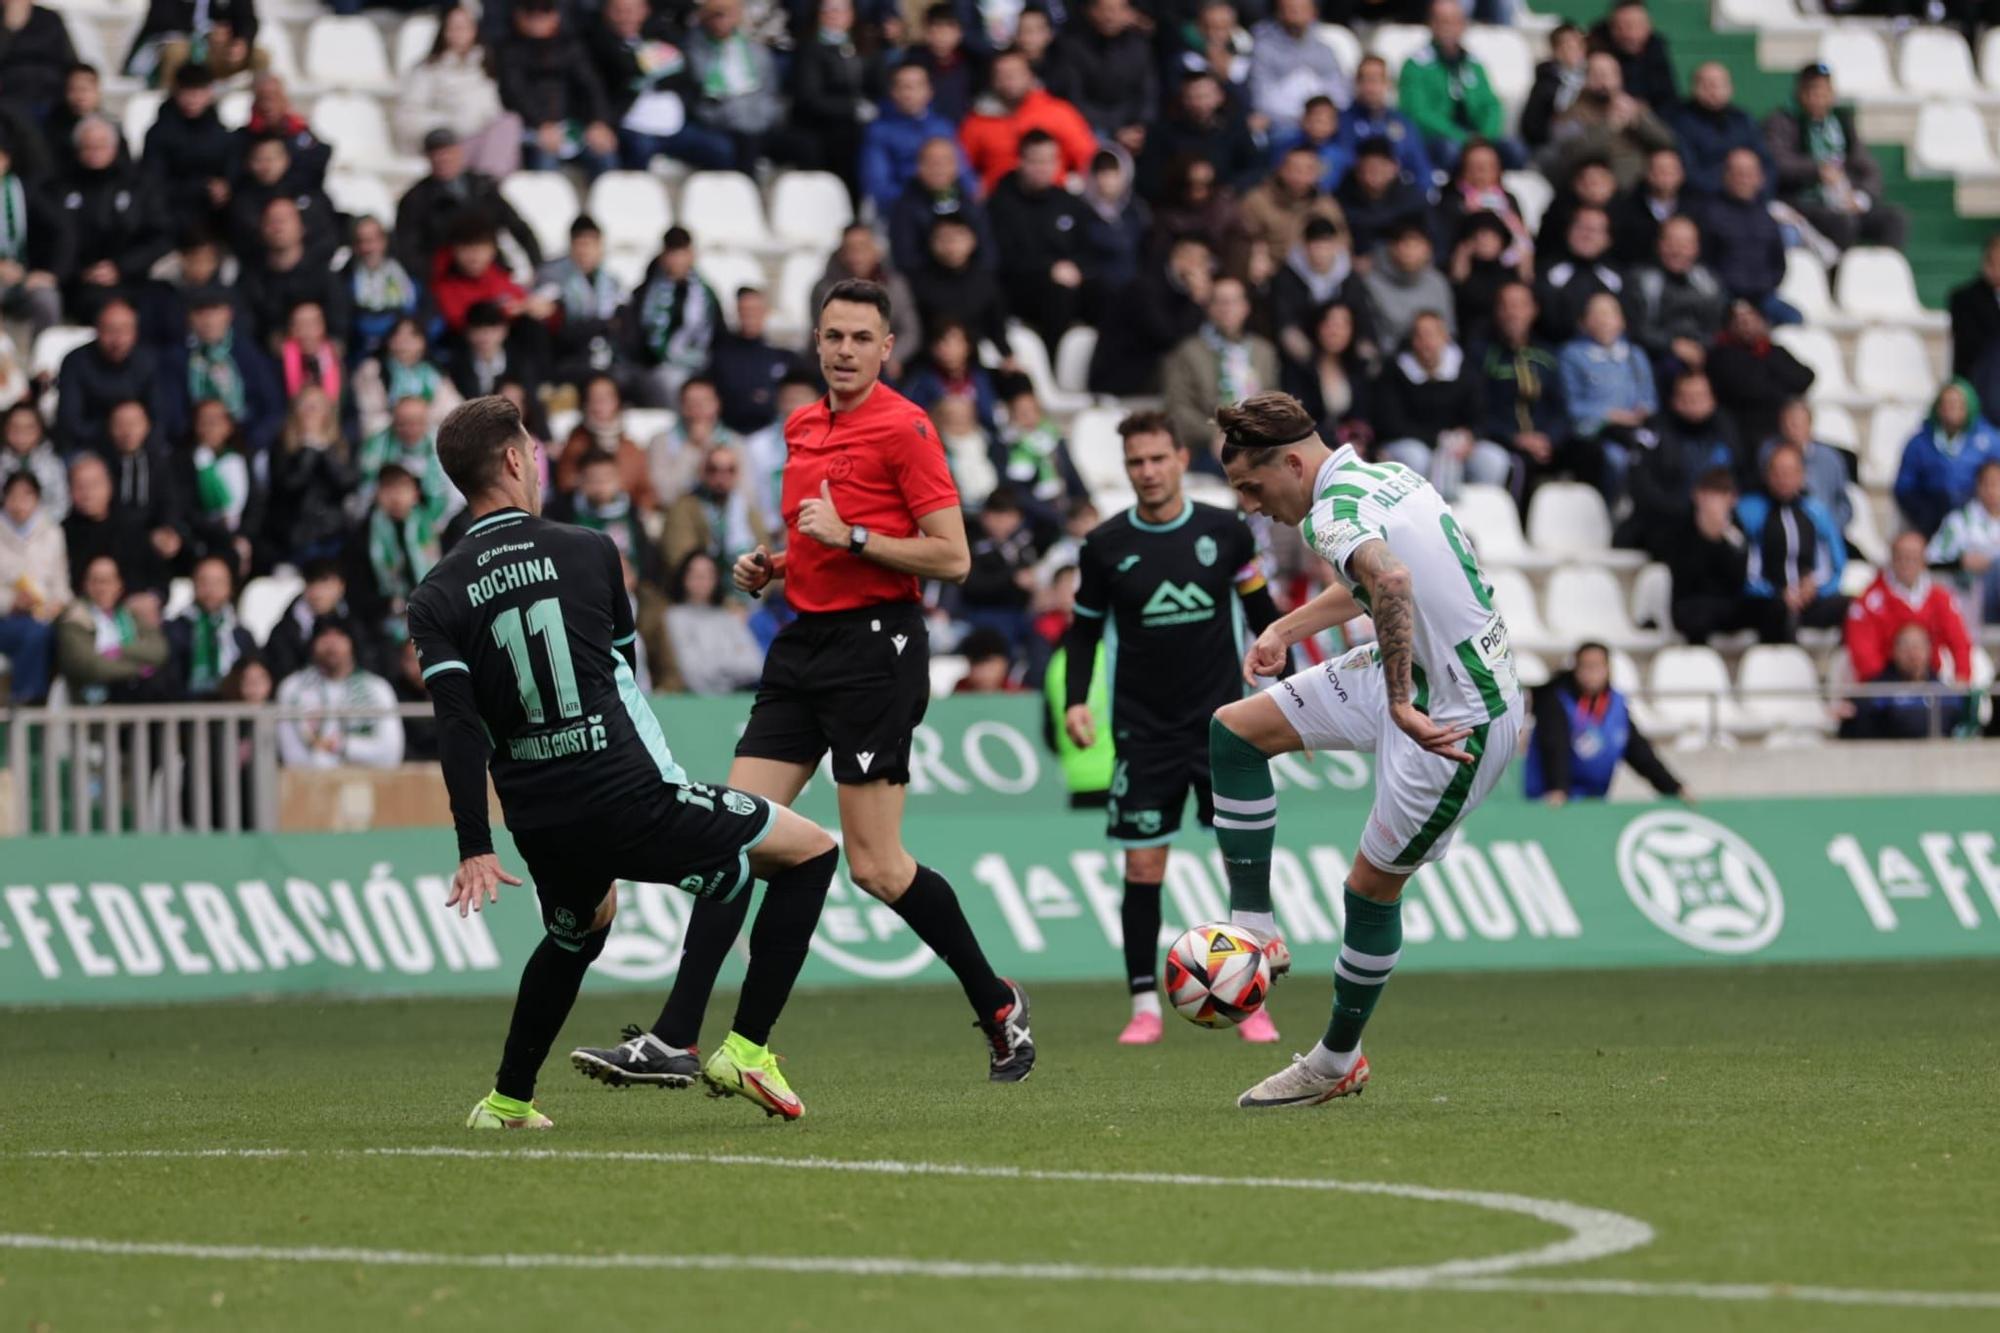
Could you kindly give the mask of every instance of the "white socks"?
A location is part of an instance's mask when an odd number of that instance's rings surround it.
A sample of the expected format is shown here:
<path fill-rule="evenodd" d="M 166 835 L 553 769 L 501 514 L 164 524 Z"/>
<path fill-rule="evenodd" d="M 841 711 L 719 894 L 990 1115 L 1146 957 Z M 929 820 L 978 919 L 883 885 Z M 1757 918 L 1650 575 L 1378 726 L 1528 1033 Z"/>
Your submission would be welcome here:
<path fill-rule="evenodd" d="M 1273 912 L 1231 911 L 1231 925 L 1257 932 L 1261 938 L 1268 941 L 1279 934 Z"/>
<path fill-rule="evenodd" d="M 1327 1049 L 1323 1041 L 1316 1044 L 1306 1057 L 1306 1062 L 1314 1072 L 1324 1077 L 1335 1078 L 1343 1077 L 1351 1071 L 1359 1060 L 1362 1049 L 1358 1044 L 1353 1051 L 1338 1054 Z"/>
<path fill-rule="evenodd" d="M 1162 1009 L 1157 989 L 1132 994 L 1132 1012 L 1135 1017 L 1141 1015 L 1162 1016 Z"/>

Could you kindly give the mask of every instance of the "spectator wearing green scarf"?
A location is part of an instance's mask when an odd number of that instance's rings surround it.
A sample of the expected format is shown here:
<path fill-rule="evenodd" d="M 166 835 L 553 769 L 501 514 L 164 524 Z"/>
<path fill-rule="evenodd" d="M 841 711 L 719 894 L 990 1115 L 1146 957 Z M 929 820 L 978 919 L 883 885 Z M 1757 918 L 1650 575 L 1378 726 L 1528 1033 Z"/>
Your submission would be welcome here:
<path fill-rule="evenodd" d="M 374 501 L 363 523 L 347 542 L 347 587 L 350 604 L 357 618 L 380 634 L 381 640 L 395 644 L 406 637 L 405 610 L 408 597 L 440 558 L 440 544 L 432 516 L 427 512 L 417 476 L 397 462 L 388 462 L 376 471 Z"/>
<path fill-rule="evenodd" d="M 256 655 L 255 641 L 238 620 L 234 604 L 236 583 L 231 561 L 220 555 L 205 555 L 193 570 L 194 604 L 165 626 L 174 676 L 182 697 L 200 702 L 217 698 L 223 680 L 242 662 Z"/>

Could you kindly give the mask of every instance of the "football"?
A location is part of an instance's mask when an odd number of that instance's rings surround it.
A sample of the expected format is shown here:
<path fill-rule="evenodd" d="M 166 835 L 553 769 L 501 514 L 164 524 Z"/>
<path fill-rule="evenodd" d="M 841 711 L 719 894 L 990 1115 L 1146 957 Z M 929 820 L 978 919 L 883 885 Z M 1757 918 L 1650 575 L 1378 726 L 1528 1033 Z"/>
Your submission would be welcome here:
<path fill-rule="evenodd" d="M 1224 922 L 1191 927 L 1174 942 L 1166 958 L 1165 989 L 1170 1003 L 1183 1018 L 1203 1027 L 1224 1028 L 1239 1024 L 1263 1004 L 1271 984 L 1269 965 L 1256 939 L 1248 932 Z"/>

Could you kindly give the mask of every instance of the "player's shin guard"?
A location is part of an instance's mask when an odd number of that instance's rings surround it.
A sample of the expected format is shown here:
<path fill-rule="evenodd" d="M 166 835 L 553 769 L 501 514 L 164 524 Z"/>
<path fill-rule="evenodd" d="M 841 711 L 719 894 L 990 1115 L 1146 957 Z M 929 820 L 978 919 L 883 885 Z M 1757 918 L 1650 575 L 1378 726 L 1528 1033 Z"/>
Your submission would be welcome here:
<path fill-rule="evenodd" d="M 515 1006 L 494 1088 L 501 1096 L 527 1102 L 532 1098 L 538 1073 L 571 1010 L 588 967 L 602 952 L 609 934 L 609 928 L 588 934 L 576 949 L 567 948 L 546 934 L 524 967 Z"/>
<path fill-rule="evenodd" d="M 668 999 L 651 1030 L 654 1036 L 669 1046 L 684 1050 L 694 1048 L 698 1041 L 701 1024 L 718 975 L 730 949 L 741 932 L 749 910 L 751 895 L 747 888 L 730 903 L 697 898 L 684 931 L 681 958 Z"/>
<path fill-rule="evenodd" d="M 1158 939 L 1162 920 L 1161 885 L 1157 883 L 1143 883 L 1127 879 L 1124 884 L 1121 913 L 1124 958 L 1129 990 L 1134 995 L 1158 991 Z"/>
<path fill-rule="evenodd" d="M 989 1019 L 1012 1002 L 1012 990 L 993 970 L 974 935 L 951 885 L 936 871 L 919 864 L 913 882 L 891 906 L 911 929 L 956 975 L 969 1002 L 982 1019 Z"/>
<path fill-rule="evenodd" d="M 829 848 L 826 852 L 772 876 L 750 934 L 750 959 L 732 1031 L 757 1047 L 767 1046 L 772 1028 L 786 1003 L 805 959 L 839 859 L 838 848 Z"/>
<path fill-rule="evenodd" d="M 1359 1046 L 1362 1032 L 1399 957 L 1403 938 L 1400 901 L 1383 903 L 1360 896 L 1348 888 L 1344 895 L 1346 922 L 1335 970 L 1335 1003 L 1323 1045 L 1336 1056 L 1347 1057 Z"/>
<path fill-rule="evenodd" d="M 1211 717 L 1209 729 L 1211 769 L 1217 841 L 1229 883 L 1231 914 L 1250 913 L 1268 917 L 1272 912 L 1270 878 L 1277 812 L 1275 789 L 1266 755 L 1227 727 L 1218 717 Z"/>

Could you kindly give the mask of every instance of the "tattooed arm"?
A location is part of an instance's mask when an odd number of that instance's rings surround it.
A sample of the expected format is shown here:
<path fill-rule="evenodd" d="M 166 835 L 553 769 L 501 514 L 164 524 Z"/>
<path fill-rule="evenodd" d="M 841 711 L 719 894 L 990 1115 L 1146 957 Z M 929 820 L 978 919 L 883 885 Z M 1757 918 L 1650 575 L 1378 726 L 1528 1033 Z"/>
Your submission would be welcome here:
<path fill-rule="evenodd" d="M 1349 558 L 1348 567 L 1352 578 L 1368 591 L 1391 716 L 1396 725 L 1427 751 L 1461 763 L 1472 763 L 1472 756 L 1457 746 L 1471 731 L 1465 726 L 1446 728 L 1435 724 L 1412 703 L 1415 616 L 1414 593 L 1409 571 L 1382 539 L 1364 541 Z"/>

